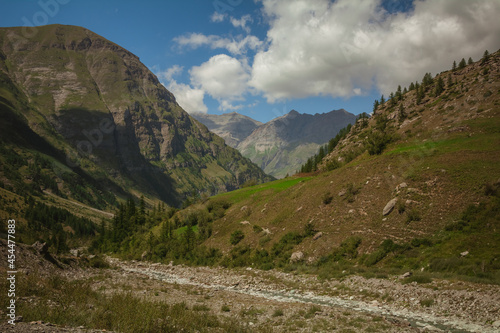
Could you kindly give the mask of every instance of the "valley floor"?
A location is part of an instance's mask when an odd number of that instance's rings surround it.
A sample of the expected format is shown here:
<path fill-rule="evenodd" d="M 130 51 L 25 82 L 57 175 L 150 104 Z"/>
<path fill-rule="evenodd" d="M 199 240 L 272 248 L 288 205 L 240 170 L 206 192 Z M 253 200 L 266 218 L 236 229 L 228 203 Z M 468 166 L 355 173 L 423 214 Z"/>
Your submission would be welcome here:
<path fill-rule="evenodd" d="M 92 288 L 108 295 L 125 291 L 140 299 L 151 302 L 161 302 L 173 305 L 183 302 L 187 308 L 201 313 L 205 312 L 227 320 L 235 320 L 251 332 L 437 332 L 500 332 L 500 286 L 438 280 L 424 284 L 411 283 L 402 285 L 400 277 L 385 279 L 369 279 L 353 276 L 340 280 L 321 281 L 314 276 L 273 271 L 262 271 L 249 268 L 236 270 L 204 267 L 192 267 L 133 261 L 122 261 L 115 258 L 107 258 L 111 265 L 112 269 L 80 269 L 63 272 L 70 280 L 92 281 Z M 83 328 L 68 328 L 39 322 L 19 323 L 14 330 L 5 323 L 0 324 L 0 331 L 23 332 L 98 332 L 98 330 L 87 330 Z"/>

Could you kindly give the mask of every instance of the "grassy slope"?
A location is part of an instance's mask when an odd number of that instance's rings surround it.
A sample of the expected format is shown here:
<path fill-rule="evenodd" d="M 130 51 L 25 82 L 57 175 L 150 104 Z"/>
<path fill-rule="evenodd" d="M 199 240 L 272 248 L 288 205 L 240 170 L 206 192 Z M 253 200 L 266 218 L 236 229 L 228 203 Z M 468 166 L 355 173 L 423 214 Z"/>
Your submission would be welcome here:
<path fill-rule="evenodd" d="M 331 253 L 350 237 L 361 237 L 358 257 L 363 259 L 379 250 L 382 240 L 389 239 L 400 245 L 409 244 L 416 239 L 427 239 L 432 246 L 410 246 L 405 250 L 393 250 L 381 264 L 402 269 L 417 269 L 449 261 L 456 263 L 455 271 L 470 275 L 473 269 L 498 271 L 500 256 L 500 226 L 496 196 L 485 195 L 485 185 L 497 182 L 500 173 L 500 100 L 498 54 L 485 66 L 478 63 L 451 74 L 454 82 L 438 97 L 426 97 L 421 105 L 415 105 L 414 91 L 407 93 L 403 102 L 407 115 L 406 121 L 398 118 L 399 103 L 391 108 L 388 103 L 376 113 L 388 115 L 396 140 L 380 155 L 371 156 L 365 152 L 341 168 L 305 179 L 291 178 L 217 196 L 210 200 L 226 199 L 233 203 L 223 218 L 214 222 L 212 237 L 206 241 L 206 245 L 221 248 L 226 254 L 234 247 L 229 243 L 230 235 L 237 230 L 243 230 L 245 237 L 238 246 L 248 245 L 252 248 L 269 250 L 282 236 L 291 231 L 301 232 L 307 222 L 312 222 L 316 230 L 324 233 L 317 241 L 307 238 L 294 249 L 304 251 L 306 257 L 315 260 Z M 354 130 L 330 159 L 335 158 L 355 149 L 370 132 L 376 120 L 372 119 L 368 128 Z M 464 219 L 463 213 L 469 205 L 478 206 L 481 201 L 485 205 L 473 212 L 465 229 L 454 231 L 451 226 Z M 392 213 L 384 218 L 382 211 L 387 202 L 396 197 L 399 203 Z M 337 194 L 347 188 L 350 183 L 359 192 L 350 199 Z M 270 235 L 254 231 L 254 225 L 269 229 Z M 332 198 L 331 204 L 324 204 L 323 199 L 328 193 Z M 397 186 L 404 182 L 409 186 L 397 192 Z M 469 251 L 467 258 L 461 258 L 460 252 Z M 444 266 L 435 270 L 446 271 Z M 251 224 L 240 224 L 247 220 Z M 441 74 L 446 79 L 447 72 Z"/>

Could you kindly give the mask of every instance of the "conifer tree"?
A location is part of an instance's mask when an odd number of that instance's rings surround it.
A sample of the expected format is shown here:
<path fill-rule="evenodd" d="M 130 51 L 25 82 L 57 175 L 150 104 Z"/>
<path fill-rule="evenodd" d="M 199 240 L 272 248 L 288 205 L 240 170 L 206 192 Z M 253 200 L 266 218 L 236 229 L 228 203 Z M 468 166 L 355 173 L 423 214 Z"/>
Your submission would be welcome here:
<path fill-rule="evenodd" d="M 468 61 L 468 65 L 474 64 L 473 63 L 473 61 L 471 57 L 469 57 Z"/>
<path fill-rule="evenodd" d="M 458 66 L 458 69 L 462 69 L 466 67 L 466 62 L 464 58 L 463 57 Z"/>
<path fill-rule="evenodd" d="M 397 90 L 396 94 L 397 100 L 400 101 L 402 100 L 402 89 L 400 85 L 399 84 Z"/>
<path fill-rule="evenodd" d="M 487 62 L 489 58 L 489 54 L 488 50 L 485 50 L 485 51 L 481 60 L 481 64 L 485 64 Z"/>
<path fill-rule="evenodd" d="M 399 107 L 399 117 L 400 121 L 404 121 L 402 120 L 406 119 L 406 115 L 403 104 L 402 102 Z"/>
<path fill-rule="evenodd" d="M 444 83 L 441 77 L 441 75 L 436 82 L 435 91 L 435 95 L 436 97 L 440 95 L 444 90 Z"/>
<path fill-rule="evenodd" d="M 454 61 L 453 60 L 452 71 L 456 71 L 457 67 L 456 61 Z"/>
<path fill-rule="evenodd" d="M 385 103 L 385 99 L 383 93 L 380 100 L 380 104 L 383 105 Z"/>
<path fill-rule="evenodd" d="M 379 104 L 379 101 L 377 100 L 374 101 L 373 109 L 373 113 L 375 113 L 378 108 Z"/>

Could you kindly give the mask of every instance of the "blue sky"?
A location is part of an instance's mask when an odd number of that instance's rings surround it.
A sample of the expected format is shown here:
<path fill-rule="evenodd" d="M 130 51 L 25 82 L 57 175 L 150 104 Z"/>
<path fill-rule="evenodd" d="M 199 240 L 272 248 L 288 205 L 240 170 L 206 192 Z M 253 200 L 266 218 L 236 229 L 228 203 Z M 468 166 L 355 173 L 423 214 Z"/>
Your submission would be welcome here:
<path fill-rule="evenodd" d="M 189 112 L 199 111 L 217 114 L 236 111 L 263 122 L 269 121 L 294 109 L 303 113 L 321 113 L 343 108 L 352 113 L 371 112 L 374 99 L 396 90 L 398 84 L 406 87 L 411 81 L 420 80 L 426 72 L 437 73 L 450 68 L 452 61 L 470 57 L 477 61 L 486 49 L 494 53 L 500 46 L 500 0 L 424 0 L 420 1 L 372 0 L 232 0 L 138 1 L 24 0 L 12 1 L 0 0 L 0 26 L 40 25 L 57 23 L 83 26 L 124 47 L 140 57 L 141 61 L 157 75 L 165 86 L 175 94 L 179 104 Z"/>

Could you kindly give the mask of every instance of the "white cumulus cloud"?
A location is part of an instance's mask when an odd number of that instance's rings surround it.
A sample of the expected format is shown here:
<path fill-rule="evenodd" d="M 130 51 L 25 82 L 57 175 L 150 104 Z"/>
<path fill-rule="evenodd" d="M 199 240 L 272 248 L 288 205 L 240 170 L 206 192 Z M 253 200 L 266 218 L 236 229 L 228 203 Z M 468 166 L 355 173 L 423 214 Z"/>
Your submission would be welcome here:
<path fill-rule="evenodd" d="M 237 59 L 224 54 L 220 54 L 214 56 L 204 63 L 199 66 L 195 66 L 190 70 L 191 80 L 191 84 L 195 87 L 204 91 L 215 99 L 219 101 L 221 110 L 236 110 L 242 106 L 232 105 L 238 101 L 242 101 L 248 89 L 248 81 L 250 76 L 245 65 Z"/>
<path fill-rule="evenodd" d="M 207 35 L 200 33 L 193 33 L 173 38 L 179 47 L 186 47 L 194 49 L 204 46 L 208 46 L 212 49 L 225 49 L 232 54 L 237 55 L 245 54 L 249 50 L 258 50 L 262 48 L 263 44 L 257 37 L 252 35 L 242 36 L 241 35 L 230 38 L 221 37 L 216 35 Z"/>
<path fill-rule="evenodd" d="M 270 24 L 267 36 L 268 47 L 255 55 L 252 67 L 250 86 L 263 93 L 269 102 L 284 99 L 324 95 L 335 97 L 348 97 L 366 92 L 374 86 L 383 92 L 394 91 L 398 84 L 404 85 L 421 78 L 425 72 L 438 72 L 450 68 L 453 61 L 471 56 L 477 59 L 487 49 L 494 52 L 500 45 L 500 0 L 422 0 L 414 2 L 414 11 L 389 13 L 381 5 L 381 0 L 262 0 L 263 10 Z"/>
<path fill-rule="evenodd" d="M 231 23 L 234 27 L 243 29 L 245 32 L 250 33 L 251 29 L 247 25 L 248 22 L 253 22 L 253 21 L 250 15 L 243 15 L 239 20 L 233 17 L 230 18 Z"/>
<path fill-rule="evenodd" d="M 173 77 L 180 74 L 183 72 L 183 67 L 175 65 L 163 72 L 158 73 L 157 75 L 161 81 L 169 91 L 173 93 L 178 104 L 186 111 L 190 113 L 196 112 L 201 113 L 207 113 L 208 109 L 204 102 L 204 97 L 205 93 L 202 89 L 194 88 L 189 85 L 182 83 L 178 83 Z"/>

